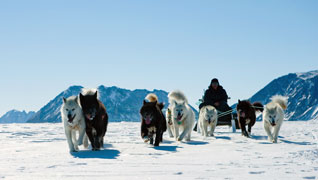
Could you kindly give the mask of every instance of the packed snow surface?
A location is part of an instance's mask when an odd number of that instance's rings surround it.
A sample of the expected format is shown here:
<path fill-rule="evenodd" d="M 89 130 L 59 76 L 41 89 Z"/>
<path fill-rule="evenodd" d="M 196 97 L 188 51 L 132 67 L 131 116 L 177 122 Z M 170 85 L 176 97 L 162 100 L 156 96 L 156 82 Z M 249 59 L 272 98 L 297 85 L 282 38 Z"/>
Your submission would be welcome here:
<path fill-rule="evenodd" d="M 283 123 L 278 143 L 274 144 L 268 142 L 261 122 L 257 122 L 252 131 L 252 139 L 241 136 L 240 131 L 231 134 L 228 127 L 217 127 L 215 137 L 209 137 L 205 138 L 196 132 L 192 133 L 193 137 L 191 142 L 176 142 L 165 133 L 163 142 L 156 148 L 143 142 L 140 137 L 140 124 L 130 122 L 110 123 L 105 139 L 106 143 L 102 151 L 93 151 L 80 147 L 80 152 L 69 153 L 62 123 L 50 124 L 0 124 L 0 178 L 9 179 L 95 179 L 99 178 L 110 179 L 239 179 L 318 179 L 318 120 L 288 122 Z"/>

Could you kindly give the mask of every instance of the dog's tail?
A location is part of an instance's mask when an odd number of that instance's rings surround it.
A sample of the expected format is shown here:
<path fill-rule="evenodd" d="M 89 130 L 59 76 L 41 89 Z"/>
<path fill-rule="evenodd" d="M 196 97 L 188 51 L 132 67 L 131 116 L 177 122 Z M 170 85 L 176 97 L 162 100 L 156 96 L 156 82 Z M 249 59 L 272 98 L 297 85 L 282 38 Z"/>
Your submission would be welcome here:
<path fill-rule="evenodd" d="M 94 88 L 82 88 L 81 91 L 80 95 L 81 94 L 84 96 L 91 96 L 96 95 L 97 99 L 101 98 L 99 96 L 98 89 Z"/>
<path fill-rule="evenodd" d="M 182 101 L 186 103 L 187 105 L 188 103 L 188 101 L 186 97 L 183 92 L 182 92 L 178 90 L 175 90 L 173 91 L 168 94 L 169 102 L 171 104 L 175 101 L 179 102 Z"/>
<path fill-rule="evenodd" d="M 253 106 L 255 110 L 256 111 L 263 112 L 264 108 L 263 104 L 259 102 L 255 102 L 254 101 Z"/>
<path fill-rule="evenodd" d="M 286 110 L 287 108 L 288 97 L 279 95 L 273 95 L 275 96 L 271 97 L 272 102 L 276 103 L 280 105 L 282 109 Z"/>
<path fill-rule="evenodd" d="M 152 93 L 149 94 L 144 98 L 150 102 L 158 102 L 158 98 L 156 94 Z"/>

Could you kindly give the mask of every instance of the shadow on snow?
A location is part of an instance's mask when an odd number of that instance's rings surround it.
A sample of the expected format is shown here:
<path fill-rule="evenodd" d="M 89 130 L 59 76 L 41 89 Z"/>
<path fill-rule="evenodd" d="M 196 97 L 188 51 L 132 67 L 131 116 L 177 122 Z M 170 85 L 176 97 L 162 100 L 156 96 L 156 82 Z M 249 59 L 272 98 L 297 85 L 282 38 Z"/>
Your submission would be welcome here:
<path fill-rule="evenodd" d="M 216 140 L 217 139 L 230 140 L 231 140 L 231 137 L 225 136 L 214 136 Z"/>
<path fill-rule="evenodd" d="M 262 136 L 254 135 L 253 134 L 252 139 L 259 140 L 266 140 L 269 138 L 266 136 Z"/>
<path fill-rule="evenodd" d="M 156 146 L 158 147 L 154 147 L 154 149 L 162 151 L 177 152 L 177 148 L 181 148 L 183 147 L 173 146 Z"/>
<path fill-rule="evenodd" d="M 88 159 L 92 158 L 101 159 L 115 159 L 119 156 L 120 152 L 118 150 L 110 149 L 102 149 L 104 150 L 97 151 L 87 150 L 76 152 L 71 153 L 72 156 L 76 158 Z"/>
<path fill-rule="evenodd" d="M 200 141 L 187 141 L 189 142 L 184 142 L 184 144 L 195 145 L 204 145 L 208 144 L 208 142 Z"/>
<path fill-rule="evenodd" d="M 310 142 L 298 142 L 292 141 L 281 139 L 279 139 L 280 141 L 288 144 L 303 145 L 312 145 L 312 143 Z"/>

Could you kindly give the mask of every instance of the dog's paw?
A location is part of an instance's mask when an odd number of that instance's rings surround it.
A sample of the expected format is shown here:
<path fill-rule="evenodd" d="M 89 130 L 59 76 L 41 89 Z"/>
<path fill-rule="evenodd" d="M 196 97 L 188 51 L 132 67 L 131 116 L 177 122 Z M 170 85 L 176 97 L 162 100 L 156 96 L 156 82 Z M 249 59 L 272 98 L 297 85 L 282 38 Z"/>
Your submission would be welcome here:
<path fill-rule="evenodd" d="M 248 133 L 247 132 L 243 132 L 242 135 L 243 136 L 249 138 L 250 137 Z"/>
<path fill-rule="evenodd" d="M 274 139 L 273 138 L 272 143 L 277 143 L 277 141 L 278 140 Z"/>
<path fill-rule="evenodd" d="M 83 144 L 83 140 L 80 141 L 79 139 L 77 142 L 78 146 L 84 145 Z"/>
<path fill-rule="evenodd" d="M 83 145 L 86 150 L 87 148 L 88 150 L 89 146 L 88 142 L 84 142 L 84 144 Z"/>
<path fill-rule="evenodd" d="M 92 148 L 92 151 L 99 151 L 101 149 L 99 148 Z"/>
<path fill-rule="evenodd" d="M 143 137 L 144 142 L 147 143 L 149 141 L 149 137 L 148 136 L 144 136 L 146 137 Z"/>
<path fill-rule="evenodd" d="M 178 141 L 182 141 L 182 138 L 178 137 L 177 140 Z"/>

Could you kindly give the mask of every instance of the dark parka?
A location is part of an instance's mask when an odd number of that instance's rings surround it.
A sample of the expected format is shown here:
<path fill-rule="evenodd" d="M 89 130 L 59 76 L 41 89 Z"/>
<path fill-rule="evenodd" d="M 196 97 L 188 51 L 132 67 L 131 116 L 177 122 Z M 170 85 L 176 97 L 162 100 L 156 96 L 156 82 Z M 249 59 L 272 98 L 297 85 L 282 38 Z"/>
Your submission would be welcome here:
<path fill-rule="evenodd" d="M 201 109 L 203 106 L 210 105 L 214 106 L 214 103 L 219 102 L 221 107 L 227 104 L 228 96 L 226 92 L 223 88 L 222 86 L 218 86 L 217 90 L 215 90 L 210 86 L 209 85 L 209 89 L 205 91 L 204 98 L 203 96 L 203 101 L 200 105 L 199 108 Z M 219 109 L 220 110 L 224 108 Z"/>

